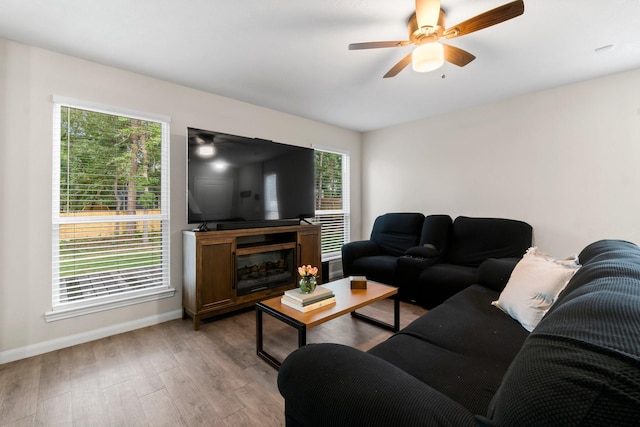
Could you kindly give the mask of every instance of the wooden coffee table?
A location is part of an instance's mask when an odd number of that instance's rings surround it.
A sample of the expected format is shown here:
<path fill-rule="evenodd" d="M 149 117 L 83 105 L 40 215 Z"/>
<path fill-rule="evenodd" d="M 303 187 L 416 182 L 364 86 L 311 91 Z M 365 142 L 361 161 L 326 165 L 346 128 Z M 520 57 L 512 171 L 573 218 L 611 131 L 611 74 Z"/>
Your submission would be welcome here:
<path fill-rule="evenodd" d="M 278 370 L 281 362 L 263 349 L 263 313 L 266 313 L 287 324 L 297 329 L 298 333 L 298 347 L 306 346 L 306 330 L 348 313 L 354 317 L 394 332 L 399 331 L 399 301 L 397 297 L 398 288 L 367 280 L 367 289 L 350 289 L 350 278 L 345 278 L 322 285 L 324 287 L 332 289 L 336 298 L 337 303 L 304 313 L 282 304 L 280 296 L 256 303 L 256 337 L 257 355 Z M 392 325 L 356 312 L 356 310 L 372 303 L 393 296 L 394 304 L 394 324 Z"/>

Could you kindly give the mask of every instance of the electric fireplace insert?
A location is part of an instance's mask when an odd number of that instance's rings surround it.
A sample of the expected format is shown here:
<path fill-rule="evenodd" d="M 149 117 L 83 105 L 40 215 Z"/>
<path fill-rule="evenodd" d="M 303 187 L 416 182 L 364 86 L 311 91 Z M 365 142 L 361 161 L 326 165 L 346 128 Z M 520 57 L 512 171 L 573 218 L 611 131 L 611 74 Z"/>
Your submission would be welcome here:
<path fill-rule="evenodd" d="M 289 284 L 295 283 L 294 256 L 294 248 L 281 249 L 241 255 L 237 255 L 236 262 L 237 269 L 236 274 L 236 285 L 237 295 L 246 295 L 254 292 Z"/>

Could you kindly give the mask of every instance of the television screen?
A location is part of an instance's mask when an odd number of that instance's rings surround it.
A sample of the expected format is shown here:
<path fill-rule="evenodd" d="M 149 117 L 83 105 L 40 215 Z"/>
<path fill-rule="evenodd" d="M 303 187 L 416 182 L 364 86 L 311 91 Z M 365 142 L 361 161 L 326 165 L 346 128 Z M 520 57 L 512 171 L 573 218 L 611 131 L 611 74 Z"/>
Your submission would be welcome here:
<path fill-rule="evenodd" d="M 266 221 L 314 217 L 314 149 L 193 128 L 188 128 L 188 202 L 188 223 Z"/>

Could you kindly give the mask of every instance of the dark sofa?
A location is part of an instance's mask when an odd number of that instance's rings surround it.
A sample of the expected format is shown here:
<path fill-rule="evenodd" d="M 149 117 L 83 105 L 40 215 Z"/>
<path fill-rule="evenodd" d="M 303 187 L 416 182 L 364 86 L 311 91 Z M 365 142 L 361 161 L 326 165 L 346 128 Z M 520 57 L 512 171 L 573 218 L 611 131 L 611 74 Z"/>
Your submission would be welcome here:
<path fill-rule="evenodd" d="M 581 266 L 530 334 L 512 317 L 490 303 L 499 298 L 513 266 L 508 261 L 490 261 L 480 270 L 478 283 L 463 290 L 367 352 L 336 344 L 312 344 L 298 349 L 285 359 L 279 371 L 278 385 L 284 400 L 287 426 L 361 425 L 366 426 L 576 426 L 580 425 L 623 426 L 637 425 L 640 420 L 640 248 L 629 242 L 605 240 L 588 245 L 579 255 Z"/>
<path fill-rule="evenodd" d="M 479 267 L 488 259 L 510 259 L 516 263 L 532 244 L 532 228 L 528 223 L 518 220 L 498 218 L 484 218 L 460 216 L 454 220 L 449 229 L 445 246 L 441 253 L 437 254 L 435 260 L 431 257 L 422 257 L 413 249 L 409 249 L 406 255 L 398 259 L 399 285 L 406 297 L 428 308 L 434 307 L 461 290 L 477 282 Z"/>
<path fill-rule="evenodd" d="M 454 294 L 476 282 L 479 269 L 483 262 L 491 258 L 508 258 L 519 259 L 532 244 L 532 226 L 522 221 L 499 218 L 483 218 L 460 216 L 453 220 L 447 215 L 424 215 L 420 213 L 388 213 L 377 217 L 369 240 L 350 242 L 341 247 L 344 276 L 363 275 L 372 280 L 399 287 L 400 299 L 415 301 L 430 309 Z"/>

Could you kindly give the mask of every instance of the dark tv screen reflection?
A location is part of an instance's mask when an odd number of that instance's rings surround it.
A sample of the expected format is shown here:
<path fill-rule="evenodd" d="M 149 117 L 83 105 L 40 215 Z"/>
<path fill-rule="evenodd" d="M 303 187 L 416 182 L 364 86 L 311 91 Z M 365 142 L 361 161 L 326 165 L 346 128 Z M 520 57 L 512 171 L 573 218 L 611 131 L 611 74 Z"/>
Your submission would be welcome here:
<path fill-rule="evenodd" d="M 188 128 L 188 152 L 187 156 L 188 186 L 188 224 L 215 222 L 219 223 L 282 220 L 309 218 L 314 216 L 314 149 L 193 128 Z"/>

